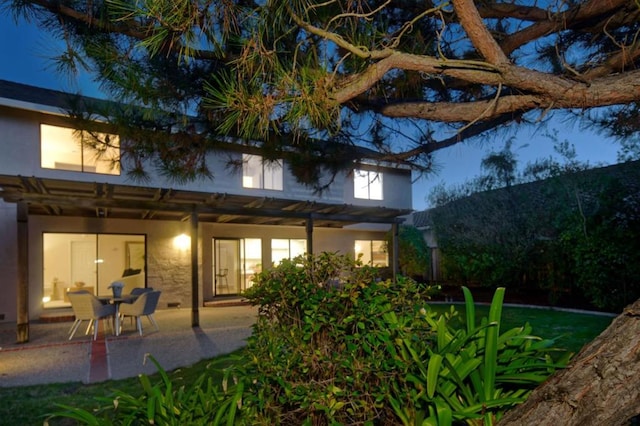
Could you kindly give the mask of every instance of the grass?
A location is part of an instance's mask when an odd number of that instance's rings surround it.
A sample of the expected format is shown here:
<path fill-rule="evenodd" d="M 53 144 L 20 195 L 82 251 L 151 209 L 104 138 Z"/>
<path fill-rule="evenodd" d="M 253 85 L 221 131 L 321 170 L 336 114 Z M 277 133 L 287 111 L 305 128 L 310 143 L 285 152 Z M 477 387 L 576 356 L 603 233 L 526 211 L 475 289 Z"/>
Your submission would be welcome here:
<path fill-rule="evenodd" d="M 534 335 L 546 338 L 557 338 L 557 347 L 576 353 L 587 343 L 591 341 L 601 333 L 612 321 L 614 317 L 609 315 L 592 314 L 552 309 L 503 306 L 501 332 L 512 328 L 521 326 L 528 322 L 532 327 Z M 488 316 L 489 305 L 476 305 L 476 313 L 478 318 Z M 432 309 L 437 312 L 449 311 L 451 304 L 431 304 Z M 453 305 L 460 313 L 460 320 L 464 322 L 464 305 L 460 304 Z"/>
<path fill-rule="evenodd" d="M 42 425 L 47 413 L 56 412 L 56 404 L 60 404 L 88 408 L 96 407 L 95 397 L 109 396 L 115 389 L 134 394 L 141 393 L 140 383 L 137 377 L 123 380 L 111 381 L 88 385 L 77 383 L 69 383 L 22 387 L 0 388 L 0 421 L 0 425 Z M 557 346 L 577 353 L 583 345 L 591 341 L 611 323 L 612 316 L 586 314 L 554 310 L 524 308 L 505 306 L 503 310 L 503 322 L 501 326 L 502 331 L 522 325 L 528 321 L 532 326 L 534 335 L 549 338 L 558 337 Z M 214 377 L 214 381 L 220 383 L 223 378 L 217 369 L 228 365 L 237 353 L 216 358 L 216 369 L 210 368 L 211 360 L 202 361 L 192 366 L 176 370 L 170 373 L 175 385 L 192 382 L 202 374 L 208 371 Z M 488 306 L 479 305 L 475 308 L 479 317 L 488 316 Z M 451 305 L 445 304 L 432 304 L 432 309 L 441 312 L 448 310 Z M 75 423 L 60 420 L 49 423 L 53 425 L 70 425 Z M 462 305 L 454 305 L 463 309 Z"/>

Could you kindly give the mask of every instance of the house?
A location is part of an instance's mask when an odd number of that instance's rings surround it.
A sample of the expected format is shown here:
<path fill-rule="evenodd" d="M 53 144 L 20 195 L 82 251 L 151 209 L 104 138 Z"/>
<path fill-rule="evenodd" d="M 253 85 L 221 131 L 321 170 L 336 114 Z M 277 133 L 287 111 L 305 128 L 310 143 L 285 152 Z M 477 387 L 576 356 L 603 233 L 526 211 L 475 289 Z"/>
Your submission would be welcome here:
<path fill-rule="evenodd" d="M 0 321 L 17 321 L 19 335 L 28 328 L 28 321 L 56 309 L 69 308 L 66 291 L 83 288 L 99 295 L 108 295 L 111 281 L 124 281 L 128 287 L 149 286 L 162 291 L 159 309 L 173 306 L 190 307 L 197 325 L 197 308 L 217 298 L 238 295 L 252 284 L 252 276 L 263 268 L 299 254 L 330 251 L 363 256 L 364 262 L 385 266 L 391 265 L 382 244 L 386 233 L 403 220 L 399 218 L 412 210 L 410 169 L 362 164 L 338 176 L 328 190 L 319 195 L 293 178 L 285 162 L 267 165 L 258 156 L 232 152 L 213 154 L 207 159 L 212 169 L 219 170 L 214 179 L 175 184 L 157 173 L 144 183 L 133 181 L 124 173 L 126 166 L 98 158 L 81 145 L 65 111 L 71 97 L 64 93 L 0 80 L 0 266 L 1 282 Z M 232 155 L 243 165 L 238 172 L 227 171 L 226 163 Z M 117 156 L 118 144 L 114 142 L 111 148 Z"/>

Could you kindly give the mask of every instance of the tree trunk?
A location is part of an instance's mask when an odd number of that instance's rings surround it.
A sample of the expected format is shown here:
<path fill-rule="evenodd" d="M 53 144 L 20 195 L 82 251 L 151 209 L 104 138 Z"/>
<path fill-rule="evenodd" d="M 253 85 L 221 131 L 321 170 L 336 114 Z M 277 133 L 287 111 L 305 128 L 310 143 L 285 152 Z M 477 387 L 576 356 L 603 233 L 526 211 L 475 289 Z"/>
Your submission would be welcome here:
<path fill-rule="evenodd" d="M 601 335 L 583 349 L 565 369 L 558 372 L 537 388 L 524 403 L 509 411 L 499 423 L 500 426 L 515 425 L 546 425 L 561 426 L 578 425 L 582 426 L 597 425 L 619 426 L 636 424 L 640 415 L 640 299 L 624 310 Z"/>

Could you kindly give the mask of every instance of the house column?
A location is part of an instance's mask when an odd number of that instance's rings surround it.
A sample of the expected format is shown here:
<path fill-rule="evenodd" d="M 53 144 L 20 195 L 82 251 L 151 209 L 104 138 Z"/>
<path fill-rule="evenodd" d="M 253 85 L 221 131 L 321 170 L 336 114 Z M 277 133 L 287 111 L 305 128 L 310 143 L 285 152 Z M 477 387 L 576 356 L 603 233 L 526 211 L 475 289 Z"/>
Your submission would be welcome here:
<path fill-rule="evenodd" d="M 199 327 L 199 290 L 198 267 L 198 216 L 195 211 L 191 213 L 190 223 L 191 253 L 191 269 L 192 291 L 192 312 L 191 316 L 192 320 L 192 327 Z"/>
<path fill-rule="evenodd" d="M 306 219 L 306 240 L 307 250 L 306 250 L 308 255 L 313 255 L 313 219 L 314 218 L 310 217 Z"/>
<path fill-rule="evenodd" d="M 17 301 L 17 343 L 25 343 L 29 341 L 29 285 L 28 262 L 28 204 L 20 201 L 17 205 L 17 260 L 18 264 Z"/>
<path fill-rule="evenodd" d="M 398 241 L 399 237 L 399 227 L 398 223 L 393 223 L 392 226 L 392 273 L 393 281 L 396 282 L 399 269 L 399 245 Z"/>

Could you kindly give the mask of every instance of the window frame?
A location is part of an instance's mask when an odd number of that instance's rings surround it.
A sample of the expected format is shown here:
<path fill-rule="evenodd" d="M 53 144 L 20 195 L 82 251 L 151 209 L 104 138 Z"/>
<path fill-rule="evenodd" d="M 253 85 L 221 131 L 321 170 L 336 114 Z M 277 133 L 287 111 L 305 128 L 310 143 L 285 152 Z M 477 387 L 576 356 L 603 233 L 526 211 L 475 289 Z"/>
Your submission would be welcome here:
<path fill-rule="evenodd" d="M 363 265 L 367 265 L 377 267 L 387 267 L 390 265 L 389 258 L 389 253 L 383 249 L 387 241 L 383 240 L 370 239 L 362 240 L 358 239 L 354 241 L 354 254 L 356 259 L 358 259 L 360 254 L 362 254 L 361 260 Z M 382 253 L 384 256 L 384 261 L 375 263 Z M 374 250 L 374 244 L 379 244 L 379 250 Z M 358 252 L 358 246 L 362 249 Z"/>
<path fill-rule="evenodd" d="M 40 167 L 45 169 L 117 176 L 121 175 L 121 168 L 119 162 L 113 164 L 110 160 L 100 159 L 96 153 L 82 142 L 82 137 L 77 134 L 78 130 L 70 127 L 46 123 L 40 123 L 39 131 L 40 155 Z M 120 158 L 120 150 L 119 137 L 113 134 L 100 132 L 96 132 L 98 137 L 113 138 L 115 147 L 107 148 L 116 158 Z M 77 148 L 78 153 L 74 153 Z"/>
<path fill-rule="evenodd" d="M 42 255 L 42 281 L 41 285 L 43 309 L 57 309 L 71 306 L 66 297 L 66 292 L 85 289 L 98 296 L 110 295 L 111 291 L 108 287 L 110 283 L 122 277 L 136 265 L 138 273 L 142 273 L 146 283 L 147 251 L 147 235 L 143 233 L 138 234 L 118 233 L 44 231 L 42 235 L 41 245 Z M 132 243 L 139 245 L 137 253 L 142 255 L 140 264 L 132 265 L 128 249 Z M 79 267 L 74 267 L 75 260 L 81 260 Z M 79 245 L 81 250 L 74 250 L 74 245 Z M 74 252 L 80 255 L 74 257 Z M 88 263 L 92 264 L 89 268 Z"/>
<path fill-rule="evenodd" d="M 276 264 L 280 263 L 284 259 L 291 260 L 298 256 L 306 254 L 306 248 L 307 240 L 300 238 L 272 238 L 270 243 L 271 257 L 271 263 Z M 274 241 L 286 242 L 287 248 L 287 256 L 282 256 L 278 257 L 277 262 L 274 258 Z M 300 252 L 299 250 L 295 250 L 295 254 L 292 255 L 292 242 L 296 242 L 304 249 Z"/>
<path fill-rule="evenodd" d="M 248 189 L 257 189 L 279 191 L 284 191 L 284 166 L 282 160 L 276 160 L 272 162 L 265 162 L 263 156 L 242 153 L 242 187 Z M 247 184 L 248 179 L 252 179 L 251 184 Z M 255 178 L 258 182 L 256 183 L 252 182 Z"/>
<path fill-rule="evenodd" d="M 384 200 L 383 173 L 378 171 L 361 169 L 354 169 L 353 177 L 354 191 L 354 198 L 359 199 L 380 201 Z"/>

